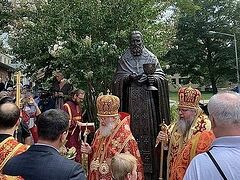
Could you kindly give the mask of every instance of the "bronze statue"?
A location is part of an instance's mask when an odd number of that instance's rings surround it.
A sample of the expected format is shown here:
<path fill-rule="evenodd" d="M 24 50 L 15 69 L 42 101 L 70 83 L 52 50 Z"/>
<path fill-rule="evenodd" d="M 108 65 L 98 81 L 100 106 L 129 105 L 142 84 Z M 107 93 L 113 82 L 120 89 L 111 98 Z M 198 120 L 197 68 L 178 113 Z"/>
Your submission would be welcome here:
<path fill-rule="evenodd" d="M 119 97 L 121 101 L 121 111 L 131 113 L 131 129 L 134 136 L 137 141 L 144 164 L 144 171 L 145 179 L 150 180 L 158 179 L 159 175 L 159 164 L 160 150 L 155 147 L 155 141 L 160 128 L 159 126 L 164 119 L 167 124 L 169 124 L 169 99 L 168 84 L 164 73 L 161 68 L 157 57 L 143 46 L 142 34 L 138 31 L 133 31 L 130 36 L 130 46 L 120 58 L 118 62 L 117 70 L 113 80 L 113 93 Z M 154 70 L 154 73 L 145 73 L 149 71 L 147 66 L 151 67 L 150 71 Z M 145 65 L 143 64 L 151 64 L 149 65 Z"/>

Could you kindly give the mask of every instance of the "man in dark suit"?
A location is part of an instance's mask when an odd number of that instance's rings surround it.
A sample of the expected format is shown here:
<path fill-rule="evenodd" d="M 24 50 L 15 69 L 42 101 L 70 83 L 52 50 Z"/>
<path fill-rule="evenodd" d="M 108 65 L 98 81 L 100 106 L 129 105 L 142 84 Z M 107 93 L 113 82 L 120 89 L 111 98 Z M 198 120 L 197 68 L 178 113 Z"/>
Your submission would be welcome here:
<path fill-rule="evenodd" d="M 69 116 L 65 112 L 61 110 L 52 109 L 45 112 L 40 115 L 37 121 L 38 132 L 39 138 L 38 143 L 33 145 L 25 152 L 9 160 L 3 169 L 3 173 L 9 175 L 20 176 L 27 180 L 85 180 L 86 178 L 85 174 L 81 166 L 77 163 L 71 160 L 69 160 L 59 154 L 59 149 L 63 143 L 66 139 L 68 133 L 69 123 Z"/>

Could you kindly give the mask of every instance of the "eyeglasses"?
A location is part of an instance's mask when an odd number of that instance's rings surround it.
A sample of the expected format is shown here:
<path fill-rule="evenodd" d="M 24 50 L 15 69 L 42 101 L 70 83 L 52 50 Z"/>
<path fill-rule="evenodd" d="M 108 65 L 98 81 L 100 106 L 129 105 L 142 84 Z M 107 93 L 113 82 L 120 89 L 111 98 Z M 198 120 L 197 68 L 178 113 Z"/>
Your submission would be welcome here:
<path fill-rule="evenodd" d="M 184 113 L 188 111 L 192 111 L 192 109 L 188 109 L 178 108 L 178 111 Z"/>

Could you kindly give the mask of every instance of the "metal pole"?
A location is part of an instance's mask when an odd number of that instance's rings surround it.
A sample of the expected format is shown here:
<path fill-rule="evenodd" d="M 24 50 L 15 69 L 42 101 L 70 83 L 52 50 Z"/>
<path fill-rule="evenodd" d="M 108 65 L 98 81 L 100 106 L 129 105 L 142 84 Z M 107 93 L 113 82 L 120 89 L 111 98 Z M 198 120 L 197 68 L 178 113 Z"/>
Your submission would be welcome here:
<path fill-rule="evenodd" d="M 21 91 L 20 93 L 21 89 L 21 81 L 20 83 L 21 79 L 21 73 L 19 70 L 16 75 L 16 104 L 19 108 L 20 107 L 21 95 Z"/>
<path fill-rule="evenodd" d="M 240 84 L 239 69 L 238 55 L 237 50 L 237 42 L 235 33 L 233 34 L 224 33 L 220 32 L 213 31 L 209 31 L 210 34 L 219 34 L 227 36 L 230 36 L 234 38 L 235 53 L 236 66 L 237 72 L 237 86 L 238 86 L 240 85 L 239 82 Z M 240 88 L 239 86 L 238 88 Z"/>
<path fill-rule="evenodd" d="M 229 36 L 234 37 L 234 34 L 231 34 L 219 32 L 213 31 L 209 31 L 210 34 L 219 34 Z"/>
<path fill-rule="evenodd" d="M 234 39 L 235 53 L 236 62 L 237 76 L 237 84 L 239 87 L 239 65 L 238 58 L 237 47 L 237 43 L 236 36 L 234 33 Z"/>

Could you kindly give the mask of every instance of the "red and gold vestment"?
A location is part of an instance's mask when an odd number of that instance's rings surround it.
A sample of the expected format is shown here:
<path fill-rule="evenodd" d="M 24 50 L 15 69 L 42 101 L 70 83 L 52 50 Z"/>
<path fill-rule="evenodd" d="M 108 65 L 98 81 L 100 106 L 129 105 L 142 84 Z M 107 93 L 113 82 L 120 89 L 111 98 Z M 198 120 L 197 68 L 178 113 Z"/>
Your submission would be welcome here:
<path fill-rule="evenodd" d="M 202 132 L 198 132 L 197 134 L 193 135 L 191 139 L 187 142 L 181 153 L 177 156 L 175 162 L 172 167 L 169 179 L 172 180 L 182 180 L 189 165 L 192 159 L 198 154 L 208 151 L 215 137 L 212 131 L 204 131 Z"/>
<path fill-rule="evenodd" d="M 191 126 L 189 131 L 187 132 L 185 136 L 183 136 L 179 128 L 176 124 L 172 125 L 172 126 L 169 130 L 170 139 L 168 153 L 167 172 L 168 170 L 168 178 L 169 180 L 172 175 L 170 174 L 174 171 L 172 168 L 176 162 L 176 159 L 180 154 L 184 148 L 186 144 L 187 141 L 191 139 L 193 135 L 197 134 L 198 132 L 202 132 L 206 130 L 210 130 L 211 128 L 211 123 L 207 116 L 207 115 L 204 114 L 200 108 L 198 108 L 196 117 L 193 122 Z"/>
<path fill-rule="evenodd" d="M 137 158 L 138 164 L 137 168 L 138 180 L 140 180 L 144 179 L 142 160 L 141 161 L 140 153 L 138 149 L 137 143 L 132 134 L 129 126 L 130 116 L 126 116 L 122 121 L 118 120 L 119 122 L 117 126 L 115 127 L 110 135 L 106 137 L 102 137 L 99 132 L 99 130 L 95 133 L 94 142 L 93 140 L 92 147 L 92 154 L 89 155 L 89 161 L 90 167 L 88 177 L 89 180 L 110 180 L 112 179 L 112 175 L 110 169 L 111 160 L 114 155 L 118 153 L 130 152 L 128 153 L 130 153 Z"/>
<path fill-rule="evenodd" d="M 82 115 L 81 117 L 82 114 L 80 106 L 72 101 L 67 101 L 63 106 L 63 110 L 69 114 L 70 119 L 71 123 L 70 122 L 69 132 L 67 138 L 67 142 L 65 146 L 68 148 L 75 147 L 77 152 L 75 160 L 78 162 L 82 161 L 81 160 L 81 145 L 80 132 L 80 128 L 77 124 L 77 121 L 81 122 L 82 118 L 81 120 Z"/>
<path fill-rule="evenodd" d="M 8 137 L 1 142 L 0 143 L 0 173 L 1 171 L 2 169 L 8 160 L 14 156 L 19 154 L 27 150 L 28 148 L 29 147 L 20 143 L 11 136 L 9 137 Z M 20 177 L 13 177 L 0 174 L 0 180 L 15 179 L 23 179 Z"/>

